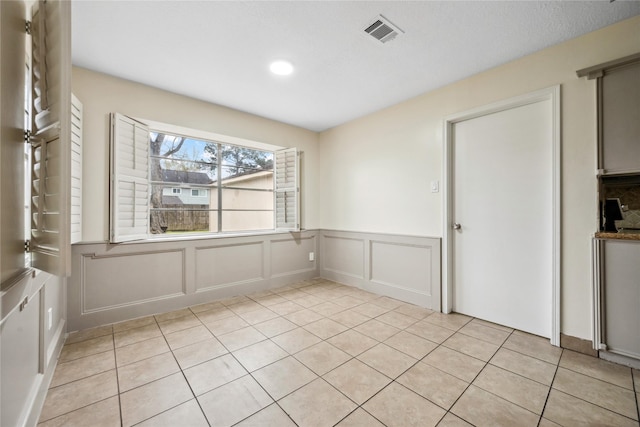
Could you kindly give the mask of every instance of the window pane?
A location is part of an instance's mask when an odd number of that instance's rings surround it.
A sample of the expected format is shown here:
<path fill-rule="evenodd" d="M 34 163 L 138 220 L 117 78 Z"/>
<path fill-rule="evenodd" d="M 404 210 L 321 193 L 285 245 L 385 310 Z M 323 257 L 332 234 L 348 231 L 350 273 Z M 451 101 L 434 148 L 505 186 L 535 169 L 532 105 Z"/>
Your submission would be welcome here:
<path fill-rule="evenodd" d="M 274 228 L 273 211 L 222 211 L 222 231 L 228 232 L 231 231 L 246 231 L 269 230 Z"/>
<path fill-rule="evenodd" d="M 273 175 L 273 170 L 253 170 L 243 171 L 240 175 L 234 176 L 230 173 L 237 169 L 222 166 L 223 176 L 227 175 L 229 177 L 223 179 L 222 183 L 223 187 L 246 188 L 256 189 L 273 190 L 274 186 Z"/>
<path fill-rule="evenodd" d="M 199 196 L 193 196 L 190 188 L 178 188 L 155 184 L 151 187 L 151 205 L 150 232 L 155 235 L 167 230 L 174 232 L 192 232 L 196 231 L 201 232 L 217 231 L 217 215 L 213 223 L 209 223 L 210 217 L 209 209 L 217 209 L 217 194 L 208 188 L 197 188 Z M 211 194 L 214 195 L 212 204 Z M 182 224 L 176 221 L 185 221 Z"/>
<path fill-rule="evenodd" d="M 221 162 L 223 167 L 222 174 L 222 178 L 231 178 L 260 171 L 273 170 L 273 153 L 242 147 L 230 145 L 222 145 L 221 158 Z"/>
<path fill-rule="evenodd" d="M 264 191 L 241 190 L 235 189 L 230 189 L 222 188 L 222 209 L 225 210 L 239 209 L 252 210 L 273 210 L 273 205 L 274 201 L 272 192 Z"/>
<path fill-rule="evenodd" d="M 209 164 L 178 160 L 170 160 L 158 158 L 151 158 L 150 164 L 151 180 L 155 182 L 187 183 L 205 185 L 211 184 L 217 179 L 216 166 Z"/>
<path fill-rule="evenodd" d="M 153 157 L 161 157 L 171 159 L 216 164 L 217 160 L 217 145 L 216 143 L 167 134 L 150 132 L 151 147 L 150 154 Z"/>
<path fill-rule="evenodd" d="M 218 232 L 218 212 L 214 210 L 192 210 L 184 208 L 170 209 L 165 210 L 151 209 L 151 234 L 200 233 Z"/>
<path fill-rule="evenodd" d="M 180 136 L 150 132 L 150 154 L 151 160 L 150 164 L 151 180 L 158 182 L 168 182 L 202 184 L 209 184 L 217 178 L 217 144 L 210 142 L 187 138 Z"/>
<path fill-rule="evenodd" d="M 194 189 L 186 187 L 178 188 L 156 184 L 151 185 L 151 208 L 170 208 L 179 207 L 182 209 L 206 209 L 217 207 L 217 196 L 215 189 L 205 188 L 200 188 Z M 194 190 L 198 193 L 194 195 Z M 212 201 L 214 206 L 210 206 Z"/>
<path fill-rule="evenodd" d="M 186 137 L 155 132 L 150 133 L 150 173 L 152 184 L 151 207 L 151 233 L 196 233 L 230 231 L 268 230 L 274 228 L 274 179 L 273 175 L 274 153 L 243 147 L 199 140 Z M 218 219 L 222 220 L 223 230 L 218 229 Z M 218 183 L 218 166 L 223 180 Z M 222 205 L 217 204 L 220 198 Z"/>

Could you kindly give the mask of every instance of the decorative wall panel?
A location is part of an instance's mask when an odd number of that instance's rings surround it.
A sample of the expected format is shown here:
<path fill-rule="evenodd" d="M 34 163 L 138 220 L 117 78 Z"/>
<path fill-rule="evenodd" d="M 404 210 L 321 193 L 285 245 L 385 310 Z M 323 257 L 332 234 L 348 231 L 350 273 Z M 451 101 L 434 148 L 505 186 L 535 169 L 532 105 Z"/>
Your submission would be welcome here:
<path fill-rule="evenodd" d="M 371 281 L 378 284 L 406 289 L 425 295 L 431 296 L 430 286 L 432 271 L 432 247 L 383 242 L 379 241 L 371 241 L 370 250 Z"/>
<path fill-rule="evenodd" d="M 196 285 L 197 291 L 207 289 L 260 280 L 264 278 L 264 250 L 262 241 L 247 243 L 215 246 L 211 247 L 196 248 L 195 253 L 196 267 Z"/>
<path fill-rule="evenodd" d="M 440 267 L 441 247 L 440 238 L 419 237 L 384 234 L 321 230 L 321 277 L 326 278 L 439 311 L 441 306 L 440 296 L 441 282 Z"/>
<path fill-rule="evenodd" d="M 309 261 L 309 253 L 314 252 L 314 259 L 318 256 L 316 244 L 316 235 L 305 238 L 278 240 L 271 241 L 271 277 L 281 277 L 285 275 L 291 274 L 291 272 L 302 272 L 317 271 L 317 266 L 315 261 Z"/>
<path fill-rule="evenodd" d="M 322 271 L 330 272 L 342 276 L 360 279 L 364 279 L 365 264 L 364 249 L 365 247 L 364 240 L 360 239 L 333 234 L 322 234 Z"/>
<path fill-rule="evenodd" d="M 83 298 L 82 313 L 89 313 L 125 305 L 129 305 L 160 298 L 183 294 L 185 285 L 184 280 L 184 250 L 173 250 L 136 253 L 134 257 L 130 254 L 122 255 L 83 255 L 82 260 L 82 294 Z"/>

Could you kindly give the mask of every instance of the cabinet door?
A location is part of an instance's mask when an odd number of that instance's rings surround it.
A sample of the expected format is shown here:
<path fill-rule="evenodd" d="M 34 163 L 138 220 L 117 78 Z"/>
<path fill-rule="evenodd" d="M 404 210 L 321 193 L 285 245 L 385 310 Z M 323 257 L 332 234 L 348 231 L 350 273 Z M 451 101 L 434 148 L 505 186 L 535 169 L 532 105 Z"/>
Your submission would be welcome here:
<path fill-rule="evenodd" d="M 635 358 L 640 359 L 640 306 L 640 242 L 607 240 L 604 246 L 605 251 L 604 258 L 604 295 L 605 342 L 609 351 Z"/>
<path fill-rule="evenodd" d="M 15 426 L 24 425 L 31 409 L 31 405 L 41 383 L 40 362 L 40 313 L 39 294 L 35 294 L 22 309 L 17 309 L 7 317 L 0 327 L 1 351 L 0 362 L 1 388 L 1 411 L 0 426 Z"/>
<path fill-rule="evenodd" d="M 601 128 L 601 167 L 606 173 L 619 172 L 640 172 L 640 61 L 632 64 L 606 71 L 600 82 L 601 86 L 600 124 Z"/>

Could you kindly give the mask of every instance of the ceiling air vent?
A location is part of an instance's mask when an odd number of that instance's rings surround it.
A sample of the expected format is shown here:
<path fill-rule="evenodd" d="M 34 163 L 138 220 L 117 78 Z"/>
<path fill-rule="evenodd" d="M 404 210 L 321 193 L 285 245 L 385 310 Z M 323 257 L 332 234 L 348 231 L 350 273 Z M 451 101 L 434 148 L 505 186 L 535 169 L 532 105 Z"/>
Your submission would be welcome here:
<path fill-rule="evenodd" d="M 379 15 L 374 22 L 367 27 L 364 31 L 379 41 L 385 43 L 394 39 L 397 35 L 405 33 L 394 25 L 391 22 L 381 15 Z"/>

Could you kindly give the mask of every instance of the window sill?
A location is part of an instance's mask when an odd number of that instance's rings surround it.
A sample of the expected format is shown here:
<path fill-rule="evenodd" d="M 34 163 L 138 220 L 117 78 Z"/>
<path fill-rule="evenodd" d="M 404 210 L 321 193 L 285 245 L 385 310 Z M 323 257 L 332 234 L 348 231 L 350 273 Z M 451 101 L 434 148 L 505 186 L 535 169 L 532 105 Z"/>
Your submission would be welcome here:
<path fill-rule="evenodd" d="M 127 242 L 123 242 L 124 244 L 131 243 L 142 243 L 165 242 L 182 241 L 201 240 L 218 239 L 231 238 L 244 237 L 259 236 L 284 233 L 283 231 L 269 230 L 263 231 L 236 232 L 220 233 L 203 234 L 185 235 L 152 235 L 146 239 Z"/>
<path fill-rule="evenodd" d="M 234 233 L 208 234 L 183 236 L 171 236 L 169 237 L 165 235 L 156 237 L 149 237 L 149 238 L 118 243 L 114 243 L 109 241 L 82 241 L 74 243 L 73 245 L 103 244 L 118 245 L 129 245 L 142 244 L 159 243 L 182 242 L 209 240 L 214 240 L 232 238 L 252 237 L 285 234 L 298 233 L 308 231 L 307 229 L 301 229 L 298 231 L 283 231 L 269 230 L 260 232 L 258 231 L 242 233 L 238 232 Z"/>

